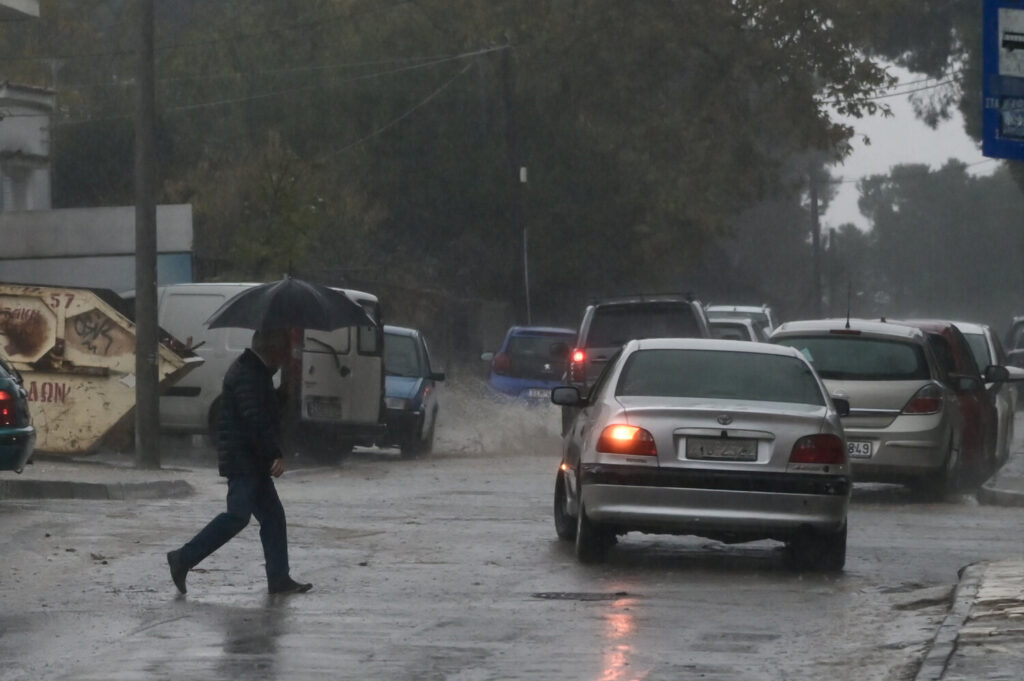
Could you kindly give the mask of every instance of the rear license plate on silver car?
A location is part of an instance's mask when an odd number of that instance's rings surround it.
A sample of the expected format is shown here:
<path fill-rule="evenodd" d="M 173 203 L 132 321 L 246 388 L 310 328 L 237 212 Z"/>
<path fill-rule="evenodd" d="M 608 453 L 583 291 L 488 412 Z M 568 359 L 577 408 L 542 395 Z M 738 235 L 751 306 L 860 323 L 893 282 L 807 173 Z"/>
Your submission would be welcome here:
<path fill-rule="evenodd" d="M 739 461 L 757 461 L 757 439 L 686 437 L 685 442 L 685 458 L 697 460 Z"/>
<path fill-rule="evenodd" d="M 847 440 L 848 458 L 870 458 L 872 455 L 872 443 L 869 441 L 857 441 Z"/>

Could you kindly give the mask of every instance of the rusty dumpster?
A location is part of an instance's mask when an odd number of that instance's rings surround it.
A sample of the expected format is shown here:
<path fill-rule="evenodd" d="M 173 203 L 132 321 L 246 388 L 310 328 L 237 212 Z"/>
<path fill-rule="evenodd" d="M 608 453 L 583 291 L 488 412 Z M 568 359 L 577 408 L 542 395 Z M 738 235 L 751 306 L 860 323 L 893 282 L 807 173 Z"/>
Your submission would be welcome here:
<path fill-rule="evenodd" d="M 37 433 L 36 452 L 67 456 L 91 453 L 99 447 L 108 433 L 121 429 L 133 419 L 135 400 L 136 336 L 132 310 L 113 292 L 101 289 L 41 286 L 0 283 L 0 351 L 22 375 Z M 161 389 L 166 388 L 200 364 L 202 360 L 174 338 L 160 331 L 158 371 Z"/>

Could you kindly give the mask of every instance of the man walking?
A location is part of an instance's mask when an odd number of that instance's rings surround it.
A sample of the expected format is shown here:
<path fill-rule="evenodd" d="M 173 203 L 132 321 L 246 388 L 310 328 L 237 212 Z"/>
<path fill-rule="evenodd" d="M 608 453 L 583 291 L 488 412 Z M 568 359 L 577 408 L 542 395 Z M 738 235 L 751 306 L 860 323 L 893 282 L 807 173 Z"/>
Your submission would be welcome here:
<path fill-rule="evenodd" d="M 260 524 L 260 536 L 263 548 L 269 592 L 273 594 L 308 592 L 312 584 L 297 582 L 290 577 L 287 549 L 286 518 L 272 478 L 280 476 L 285 470 L 281 449 L 281 408 L 271 379 L 288 357 L 288 332 L 282 329 L 256 330 L 251 347 L 235 360 L 225 375 L 217 433 L 219 474 L 227 478 L 227 508 L 181 548 L 166 554 L 172 579 L 181 594 L 186 593 L 187 572 L 241 531 L 254 515 Z"/>

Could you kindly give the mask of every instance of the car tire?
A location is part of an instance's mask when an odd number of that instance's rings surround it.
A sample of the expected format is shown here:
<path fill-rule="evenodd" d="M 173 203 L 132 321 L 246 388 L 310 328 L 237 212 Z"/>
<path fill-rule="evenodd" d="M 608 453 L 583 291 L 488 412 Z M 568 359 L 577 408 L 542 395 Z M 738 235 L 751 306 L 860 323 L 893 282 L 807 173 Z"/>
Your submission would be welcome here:
<path fill-rule="evenodd" d="M 605 529 L 588 519 L 581 496 L 576 522 L 575 553 L 578 561 L 585 564 L 591 564 L 603 562 L 609 549 L 614 542 L 614 536 Z"/>
<path fill-rule="evenodd" d="M 847 533 L 846 524 L 839 530 L 831 532 L 809 529 L 805 529 L 787 542 L 788 561 L 791 567 L 800 570 L 806 570 L 822 572 L 838 572 L 844 569 L 846 557 Z"/>
<path fill-rule="evenodd" d="M 413 437 L 399 446 L 401 457 L 407 459 L 417 458 L 426 455 L 432 452 L 434 436 L 434 426 L 436 422 L 436 412 L 427 433 L 422 432 L 423 426 L 422 422 Z"/>
<path fill-rule="evenodd" d="M 950 495 L 955 494 L 961 490 L 963 486 L 962 446 L 959 434 L 950 435 L 950 440 L 943 466 L 937 471 L 927 476 L 918 484 L 914 486 L 918 492 L 928 498 L 935 500 L 941 500 Z"/>
<path fill-rule="evenodd" d="M 556 477 L 553 505 L 553 514 L 556 533 L 560 540 L 571 541 L 577 537 L 577 519 L 568 513 L 568 499 L 565 484 L 564 474 L 560 471 Z"/>

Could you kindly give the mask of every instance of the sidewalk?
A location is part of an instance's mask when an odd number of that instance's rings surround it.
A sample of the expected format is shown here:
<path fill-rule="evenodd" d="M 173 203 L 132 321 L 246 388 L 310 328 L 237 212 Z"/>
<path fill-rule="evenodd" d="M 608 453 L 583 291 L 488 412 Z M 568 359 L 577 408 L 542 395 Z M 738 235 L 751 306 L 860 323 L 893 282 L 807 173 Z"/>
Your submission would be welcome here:
<path fill-rule="evenodd" d="M 0 500 L 23 499 L 75 499 L 114 500 L 180 498 L 192 496 L 199 481 L 216 477 L 216 471 L 206 470 L 215 467 L 215 455 L 203 449 L 201 445 L 192 448 L 188 439 L 174 442 L 161 443 L 161 469 L 139 469 L 131 454 L 102 451 L 93 455 L 74 457 L 58 457 L 35 455 L 31 464 L 26 466 L 22 474 L 6 471 L 0 472 Z"/>
<path fill-rule="evenodd" d="M 949 681 L 1016 680 L 1024 678 L 1024 560 L 1005 560 L 996 562 L 983 562 L 967 566 L 962 570 L 952 606 L 918 672 L 915 681 Z M 982 504 L 1024 507 L 1024 452 L 1018 439 L 1007 463 L 978 490 L 977 497 Z M 1017 432 L 1022 433 L 1021 420 L 1017 418 Z"/>

